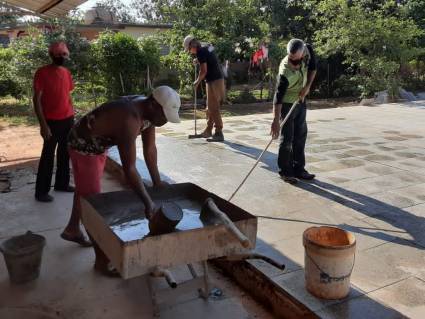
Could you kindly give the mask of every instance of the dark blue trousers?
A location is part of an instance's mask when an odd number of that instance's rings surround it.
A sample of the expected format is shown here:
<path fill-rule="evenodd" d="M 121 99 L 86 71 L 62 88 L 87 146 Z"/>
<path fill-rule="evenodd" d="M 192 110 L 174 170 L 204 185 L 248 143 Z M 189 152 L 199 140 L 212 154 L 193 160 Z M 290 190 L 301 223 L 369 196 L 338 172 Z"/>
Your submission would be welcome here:
<path fill-rule="evenodd" d="M 306 101 L 298 104 L 293 111 L 288 120 L 282 128 L 279 148 L 278 157 L 279 174 L 286 176 L 294 176 L 304 171 L 305 163 L 305 147 L 307 136 L 306 109 Z M 287 103 L 282 104 L 281 118 L 283 119 L 288 113 L 292 105 Z"/>
<path fill-rule="evenodd" d="M 74 118 L 72 117 L 62 120 L 46 120 L 53 136 L 48 140 L 44 140 L 43 147 L 39 163 L 36 182 L 35 193 L 36 196 L 42 196 L 50 192 L 56 148 L 57 150 L 57 168 L 55 176 L 55 187 L 60 188 L 64 188 L 69 185 L 70 175 L 69 156 L 67 146 L 67 136 L 74 123 Z"/>

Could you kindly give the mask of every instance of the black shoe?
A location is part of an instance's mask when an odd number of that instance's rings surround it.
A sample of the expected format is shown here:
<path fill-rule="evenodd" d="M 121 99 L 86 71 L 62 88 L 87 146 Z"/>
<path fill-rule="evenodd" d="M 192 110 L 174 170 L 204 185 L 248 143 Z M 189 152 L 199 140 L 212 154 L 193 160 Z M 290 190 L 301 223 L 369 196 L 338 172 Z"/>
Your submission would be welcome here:
<path fill-rule="evenodd" d="M 51 195 L 47 194 L 43 194 L 45 195 L 36 195 L 35 198 L 37 201 L 42 202 L 52 202 L 54 199 Z"/>
<path fill-rule="evenodd" d="M 297 178 L 296 178 L 292 176 L 288 176 L 282 175 L 280 173 L 281 178 L 286 182 L 293 185 L 298 183 L 298 182 Z"/>
<path fill-rule="evenodd" d="M 222 132 L 223 131 L 218 131 L 218 132 L 216 131 L 212 137 L 207 139 L 208 142 L 223 142 L 224 140 L 224 136 Z"/>
<path fill-rule="evenodd" d="M 305 180 L 313 180 L 315 178 L 315 174 L 311 174 L 306 171 L 305 169 L 303 172 L 302 170 L 302 172 L 295 175 L 297 178 Z"/>
<path fill-rule="evenodd" d="M 55 187 L 54 189 L 55 191 L 64 192 L 68 192 L 72 193 L 75 192 L 75 187 L 73 186 L 67 185 L 69 186 L 63 187 Z"/>

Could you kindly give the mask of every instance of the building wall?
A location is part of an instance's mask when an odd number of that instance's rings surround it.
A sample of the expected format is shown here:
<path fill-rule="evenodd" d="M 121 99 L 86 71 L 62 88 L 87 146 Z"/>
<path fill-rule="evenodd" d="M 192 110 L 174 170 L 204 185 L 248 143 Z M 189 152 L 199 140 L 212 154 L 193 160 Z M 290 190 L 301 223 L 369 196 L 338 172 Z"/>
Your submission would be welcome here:
<path fill-rule="evenodd" d="M 119 30 L 119 32 L 122 32 L 131 36 L 137 39 L 143 37 L 153 35 L 162 32 L 164 32 L 166 29 L 159 28 L 143 27 L 127 26 L 123 29 Z"/>
<path fill-rule="evenodd" d="M 165 32 L 167 29 L 162 28 L 158 28 L 139 26 L 126 26 L 123 28 L 101 28 L 97 26 L 81 26 L 76 28 L 78 33 L 83 37 L 90 41 L 94 40 L 98 37 L 100 33 L 108 29 L 112 30 L 116 32 L 121 32 L 129 35 L 136 39 L 156 34 L 161 32 Z M 28 35 L 26 26 L 14 29 L 0 30 L 0 35 L 2 38 L 9 37 L 9 42 L 16 38 L 20 36 L 24 36 Z M 41 31 L 42 31 L 46 28 L 43 26 L 36 27 Z M 4 38 L 2 41 L 3 44 L 7 42 Z"/>
<path fill-rule="evenodd" d="M 85 38 L 89 41 L 92 41 L 96 39 L 101 31 L 104 31 L 100 29 L 88 29 L 86 30 L 80 30 L 78 31 L 81 37 Z"/>

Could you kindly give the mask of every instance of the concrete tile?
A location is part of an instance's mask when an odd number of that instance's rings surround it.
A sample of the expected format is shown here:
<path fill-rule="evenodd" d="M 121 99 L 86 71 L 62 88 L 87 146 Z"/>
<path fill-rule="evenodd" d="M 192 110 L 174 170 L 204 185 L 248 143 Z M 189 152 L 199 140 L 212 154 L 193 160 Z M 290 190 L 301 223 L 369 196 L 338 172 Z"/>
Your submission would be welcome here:
<path fill-rule="evenodd" d="M 272 278 L 274 282 L 275 282 L 279 285 L 294 297 L 301 301 L 311 310 L 315 312 L 327 306 L 337 304 L 342 302 L 346 299 L 340 300 L 326 300 L 317 298 L 312 295 L 306 290 L 305 285 L 304 270 L 299 270 L 288 273 Z M 345 298 L 349 299 L 360 296 L 364 293 L 354 286 L 352 286 L 350 290 L 349 295 Z"/>
<path fill-rule="evenodd" d="M 2 214 L 2 219 L 7 220 L 7 223 L 3 223 L 0 234 L 0 238 L 8 237 L 21 234 L 29 230 L 37 232 L 49 229 L 62 228 L 66 223 L 72 206 L 73 194 L 57 192 L 50 192 L 57 199 L 50 203 L 43 203 L 37 202 L 34 198 L 34 185 L 28 185 L 19 189 L 19 192 L 13 192 L 1 194 L 0 207 Z M 35 211 L 43 211 L 43 218 L 33 212 Z"/>
<path fill-rule="evenodd" d="M 379 228 L 362 220 L 356 218 L 360 213 L 356 211 L 338 204 L 324 206 L 316 206 L 312 209 L 298 211 L 285 216 L 264 218 L 259 219 L 259 226 L 258 237 L 269 243 L 296 262 L 301 262 L 303 259 L 302 234 L 309 227 L 322 225 L 338 227 L 353 233 L 357 241 L 357 248 L 359 251 L 364 250 L 395 240 L 396 236 L 392 234 L 383 233 Z M 295 254 L 291 255 L 292 250 Z"/>
<path fill-rule="evenodd" d="M 425 260 L 425 249 L 406 241 L 400 241 L 397 243 L 388 243 L 363 251 L 357 253 L 354 270 L 352 276 L 352 282 L 363 291 L 368 292 L 381 288 L 412 276 L 422 276 L 425 271 L 423 267 Z"/>
<path fill-rule="evenodd" d="M 387 215 L 381 214 L 377 214 L 373 216 L 360 219 L 364 222 L 368 224 L 373 228 L 375 228 L 375 236 L 379 237 L 387 241 L 396 242 L 402 241 L 415 242 L 414 237 L 410 232 L 397 222 L 402 218 L 398 213 L 394 219 Z"/>
<path fill-rule="evenodd" d="M 368 161 L 379 162 L 387 163 L 388 162 L 392 162 L 396 160 L 396 158 L 395 157 L 384 154 L 371 154 L 373 155 L 368 155 L 363 158 Z"/>
<path fill-rule="evenodd" d="M 232 318 L 251 319 L 255 317 L 250 314 L 240 305 L 236 299 L 211 300 L 207 302 L 202 299 L 198 298 L 182 304 L 178 305 L 167 310 L 161 311 L 160 314 L 161 318 L 167 319 L 184 318 L 202 318 L 206 319 L 227 318 Z"/>
<path fill-rule="evenodd" d="M 393 194 L 399 194 L 397 195 L 403 196 L 410 199 L 414 202 L 414 205 L 425 202 L 425 183 L 421 184 L 419 184 L 411 186 L 399 188 L 398 188 L 389 192 Z"/>
<path fill-rule="evenodd" d="M 362 166 L 366 164 L 366 162 L 360 159 L 354 159 L 349 158 L 351 159 L 331 160 L 318 162 L 311 165 L 312 170 L 319 173 L 324 172 L 335 171 Z"/>
<path fill-rule="evenodd" d="M 406 208 L 405 207 L 405 212 L 406 211 L 416 216 L 421 217 L 425 217 L 425 204 L 421 204 L 413 206 Z"/>
<path fill-rule="evenodd" d="M 345 152 L 345 154 L 352 156 L 363 156 L 373 154 L 375 153 L 367 149 L 352 149 Z M 352 145 L 351 143 L 350 145 Z"/>
<path fill-rule="evenodd" d="M 405 238 L 418 244 L 425 247 L 425 217 L 421 216 L 422 209 L 419 206 L 412 214 L 407 209 L 390 208 L 386 211 L 383 211 L 373 216 L 374 219 L 366 222 L 381 227 L 389 227 L 386 225 L 391 225 L 400 235 L 399 237 Z"/>
<path fill-rule="evenodd" d="M 394 174 L 369 178 L 358 181 L 348 182 L 343 185 L 346 189 L 352 192 L 356 192 L 360 194 L 365 194 L 380 193 L 380 192 L 417 184 L 420 184 L 424 182 L 424 177 L 404 172 Z"/>
<path fill-rule="evenodd" d="M 346 179 L 349 181 L 359 180 L 372 177 L 376 177 L 382 175 L 386 175 L 396 173 L 400 171 L 381 164 L 369 163 L 365 164 L 367 165 L 352 168 L 348 168 L 336 170 L 318 174 L 317 179 L 320 180 L 324 179 L 339 178 Z"/>
<path fill-rule="evenodd" d="M 350 148 L 350 146 L 342 144 L 323 144 L 325 145 L 315 146 L 307 146 L 306 148 L 306 152 L 309 153 L 321 153 L 334 150 L 341 150 Z"/>
<path fill-rule="evenodd" d="M 369 146 L 370 144 L 363 141 L 362 142 L 356 141 L 352 141 L 354 142 L 349 142 L 346 144 L 353 146 Z"/>
<path fill-rule="evenodd" d="M 288 248 L 288 245 L 294 243 L 294 240 L 299 242 L 299 237 L 294 238 L 273 243 L 269 243 L 262 240 L 257 240 L 257 244 L 255 250 L 255 252 L 263 255 L 272 259 L 280 264 L 284 264 L 285 268 L 283 271 L 266 262 L 262 260 L 252 260 L 249 262 L 255 266 L 269 277 L 274 277 L 292 271 L 301 269 L 303 264 L 303 250 L 299 251 L 299 247 L 294 248 L 292 247 Z M 302 258 L 299 258 L 300 254 L 302 255 Z"/>
<path fill-rule="evenodd" d="M 44 249 L 40 276 L 37 280 L 21 285 L 14 285 L 9 283 L 8 275 L 4 263 L 0 263 L 0 305 L 11 307 L 26 307 L 33 304 L 55 309 L 63 314 L 70 314 L 69 318 L 92 318 L 104 313 L 107 318 L 114 318 L 113 312 L 116 316 L 117 308 L 123 308 L 124 313 L 136 309 L 141 313 L 146 313 L 143 309 L 150 304 L 144 280 L 138 278 L 127 281 L 115 278 L 104 278 L 93 271 L 94 254 L 92 248 L 82 248 L 60 239 L 59 235 L 61 230 L 41 232 L 46 238 L 47 243 Z M 111 316 L 105 312 L 111 312 Z"/>
<path fill-rule="evenodd" d="M 344 302 L 329 306 L 316 312 L 319 317 L 323 319 L 338 319 L 342 318 L 347 319 L 362 319 L 366 318 L 371 319 L 396 319 L 407 318 L 402 314 L 389 306 L 376 301 L 366 296 L 359 296 L 361 297 L 354 298 Z"/>
<path fill-rule="evenodd" d="M 274 249 L 281 252 L 290 258 L 292 262 L 295 262 L 298 267 L 295 267 L 294 270 L 298 270 L 299 268 L 304 266 L 304 247 L 302 241 L 302 233 L 301 236 L 298 236 L 291 238 L 278 241 L 271 244 Z"/>
<path fill-rule="evenodd" d="M 392 308 L 412 319 L 416 318 L 419 319 L 423 318 L 425 313 L 425 281 L 412 277 L 409 278 L 394 284 L 375 291 L 369 294 L 369 297 L 388 305 L 391 305 Z"/>
<path fill-rule="evenodd" d="M 412 199 L 409 195 L 409 197 L 401 195 L 396 191 L 390 191 L 382 193 L 368 195 L 375 200 L 380 201 L 392 206 L 400 208 L 404 208 L 412 206 L 420 203 L 423 202 L 418 200 Z"/>

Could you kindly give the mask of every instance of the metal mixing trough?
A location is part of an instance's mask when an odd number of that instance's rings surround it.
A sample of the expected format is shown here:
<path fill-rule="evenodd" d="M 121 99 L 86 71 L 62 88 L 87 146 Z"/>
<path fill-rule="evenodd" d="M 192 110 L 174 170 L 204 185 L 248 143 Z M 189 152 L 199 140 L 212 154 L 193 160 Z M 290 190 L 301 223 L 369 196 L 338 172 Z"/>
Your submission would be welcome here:
<path fill-rule="evenodd" d="M 163 276 L 172 288 L 176 288 L 176 283 L 168 269 L 180 265 L 187 265 L 194 279 L 190 282 L 183 283 L 178 285 L 179 291 L 183 288 L 192 289 L 202 287 L 203 297 L 207 299 L 209 291 L 208 282 L 207 260 L 227 256 L 248 256 L 251 248 L 255 247 L 257 228 L 257 218 L 231 203 L 191 183 L 172 184 L 163 190 L 149 190 L 150 194 L 155 203 L 173 202 L 183 210 L 183 218 L 173 232 L 161 235 L 149 235 L 148 222 L 144 214 L 144 205 L 138 196 L 132 191 L 120 191 L 99 194 L 82 199 L 82 220 L 85 227 L 111 261 L 112 265 L 117 269 L 122 277 L 126 279 L 146 274 L 153 276 Z M 211 222 L 200 217 L 201 208 L 207 198 L 212 198 L 218 209 L 224 213 L 243 235 L 247 237 L 251 245 L 246 249 L 240 239 L 229 231 L 224 224 Z M 198 275 L 191 264 L 196 262 L 202 262 L 204 269 L 203 276 Z M 155 308 L 158 301 L 156 293 L 151 290 Z M 170 291 L 165 293 L 170 298 Z"/>

